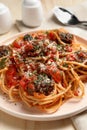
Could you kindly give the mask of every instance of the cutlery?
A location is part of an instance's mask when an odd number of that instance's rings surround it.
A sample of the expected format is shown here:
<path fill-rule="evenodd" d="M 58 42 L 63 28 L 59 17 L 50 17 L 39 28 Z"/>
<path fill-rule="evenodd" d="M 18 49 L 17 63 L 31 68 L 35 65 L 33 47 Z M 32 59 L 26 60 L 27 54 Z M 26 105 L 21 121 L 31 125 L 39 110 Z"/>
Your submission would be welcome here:
<path fill-rule="evenodd" d="M 63 25 L 74 26 L 80 27 L 84 29 L 87 29 L 87 21 L 81 21 L 72 13 L 68 10 L 64 8 L 60 7 L 55 7 L 53 10 L 53 12 L 56 17 Z"/>

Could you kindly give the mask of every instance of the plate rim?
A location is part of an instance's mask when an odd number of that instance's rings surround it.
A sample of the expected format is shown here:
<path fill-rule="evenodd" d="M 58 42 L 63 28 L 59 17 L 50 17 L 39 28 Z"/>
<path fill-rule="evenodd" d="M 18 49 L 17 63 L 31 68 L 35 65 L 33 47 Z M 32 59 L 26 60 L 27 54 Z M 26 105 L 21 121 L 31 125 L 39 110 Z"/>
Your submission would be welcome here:
<path fill-rule="evenodd" d="M 13 112 L 9 109 L 3 108 L 5 107 L 0 106 L 0 110 L 10 115 L 23 119 L 37 121 L 47 121 L 58 120 L 67 118 L 75 115 L 80 113 L 81 112 L 85 111 L 87 108 L 87 107 L 86 105 L 83 109 L 83 107 L 78 110 L 72 112 L 67 114 L 63 114 L 61 117 L 61 115 L 57 116 L 54 115 L 53 117 L 52 114 L 46 114 L 48 115 L 44 117 L 42 116 L 32 115 L 22 114 L 24 113 L 21 114 L 17 112 Z M 9 43 L 13 40 L 14 42 L 14 38 L 15 39 L 19 36 L 23 35 L 27 33 L 31 33 L 40 31 L 46 31 L 46 29 L 45 30 L 44 29 L 42 30 L 35 30 L 29 31 L 31 30 L 28 31 L 20 32 L 16 34 L 15 33 L 12 37 L 11 35 L 10 37 L 5 39 L 1 41 L 0 42 L 1 43 L 3 44 L 4 42 L 4 45 L 9 42 Z M 80 40 L 86 44 L 87 44 L 87 40 L 85 39 L 80 37 L 80 36 L 72 34 L 79 40 Z M 53 30 L 51 29 L 47 29 L 48 30 Z"/>

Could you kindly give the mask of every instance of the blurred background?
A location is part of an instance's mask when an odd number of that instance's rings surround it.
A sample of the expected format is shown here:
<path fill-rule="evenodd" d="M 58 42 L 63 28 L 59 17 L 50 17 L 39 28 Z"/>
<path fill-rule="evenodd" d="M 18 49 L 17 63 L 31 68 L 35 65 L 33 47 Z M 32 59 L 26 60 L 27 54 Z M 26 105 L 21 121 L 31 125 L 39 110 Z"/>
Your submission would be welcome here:
<path fill-rule="evenodd" d="M 68 7 L 73 5 L 73 6 L 81 3 L 85 1 L 87 1 L 87 0 L 41 0 L 44 12 L 45 13 L 46 13 L 52 9 L 55 5 L 67 7 L 68 5 Z M 12 15 L 14 19 L 21 19 L 21 12 L 22 0 L 0 0 L 0 2 L 4 3 L 7 7 L 8 6 L 11 11 Z"/>

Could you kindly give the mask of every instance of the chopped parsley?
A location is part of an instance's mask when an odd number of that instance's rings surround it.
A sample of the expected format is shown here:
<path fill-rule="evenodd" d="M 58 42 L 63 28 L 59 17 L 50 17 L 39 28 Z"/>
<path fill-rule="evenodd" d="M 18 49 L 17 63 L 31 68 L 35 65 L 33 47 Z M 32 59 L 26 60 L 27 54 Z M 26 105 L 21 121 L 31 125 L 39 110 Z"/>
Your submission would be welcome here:
<path fill-rule="evenodd" d="M 27 34 L 26 34 L 23 39 L 25 41 L 29 41 L 33 39 L 33 37 L 31 35 Z"/>
<path fill-rule="evenodd" d="M 59 44 L 57 44 L 57 49 L 58 51 L 62 51 L 63 49 L 63 45 Z"/>
<path fill-rule="evenodd" d="M 65 63 L 64 62 L 63 67 L 68 67 L 68 65 L 69 64 Z"/>
<path fill-rule="evenodd" d="M 0 61 L 0 69 L 1 69 L 5 68 L 6 64 L 6 59 L 8 58 L 2 58 Z"/>

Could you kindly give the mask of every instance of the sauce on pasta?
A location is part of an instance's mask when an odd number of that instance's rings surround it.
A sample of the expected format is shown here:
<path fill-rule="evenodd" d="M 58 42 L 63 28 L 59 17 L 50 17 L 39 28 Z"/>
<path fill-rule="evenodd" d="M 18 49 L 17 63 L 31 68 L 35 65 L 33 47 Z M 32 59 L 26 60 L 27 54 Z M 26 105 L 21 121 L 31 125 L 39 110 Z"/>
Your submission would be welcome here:
<path fill-rule="evenodd" d="M 21 101 L 25 103 L 28 107 L 36 107 L 41 110 L 48 113 L 52 113 L 56 111 L 63 103 L 69 99 L 74 97 L 77 98 L 82 98 L 84 94 L 84 82 L 87 82 L 87 48 L 82 49 L 84 48 L 83 47 L 78 45 L 76 41 L 75 36 L 64 30 L 59 29 L 59 30 L 38 31 L 36 32 L 25 34 L 21 36 L 16 39 L 10 44 L 6 46 L 7 45 L 0 46 L 0 80 L 1 84 L 0 86 L 1 90 L 7 94 L 12 101 Z M 75 48 L 75 46 L 78 46 L 78 47 Z"/>

